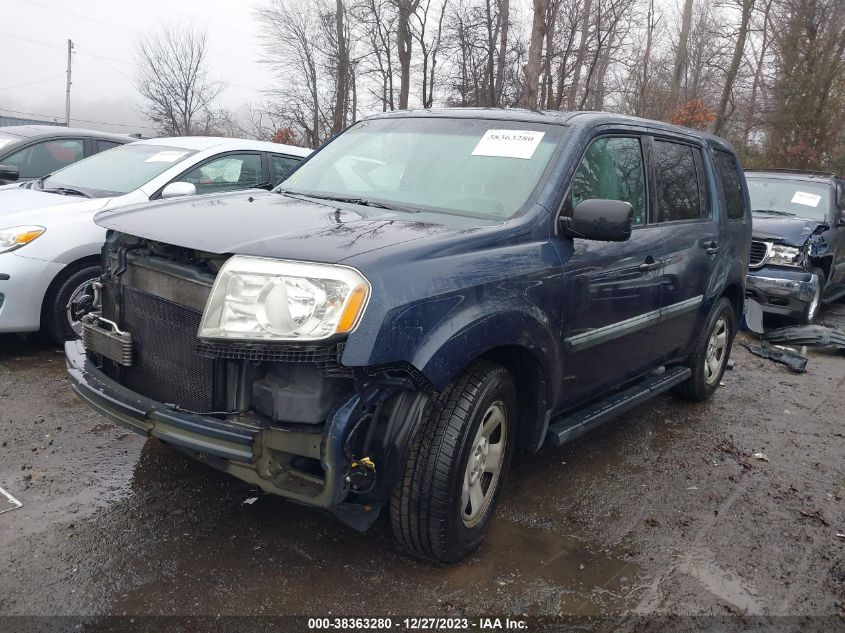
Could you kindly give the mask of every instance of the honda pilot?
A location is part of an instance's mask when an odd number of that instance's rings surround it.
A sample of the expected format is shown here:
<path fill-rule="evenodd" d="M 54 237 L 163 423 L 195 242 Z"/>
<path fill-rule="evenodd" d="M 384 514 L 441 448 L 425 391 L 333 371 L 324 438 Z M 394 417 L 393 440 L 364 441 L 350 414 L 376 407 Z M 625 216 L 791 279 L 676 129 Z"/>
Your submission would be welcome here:
<path fill-rule="evenodd" d="M 735 152 L 725 141 L 690 130 L 612 114 L 469 109 L 387 113 L 357 123 L 318 150 L 272 192 L 227 193 L 144 204 L 101 213 L 96 222 L 109 229 L 94 312 L 85 317 L 82 340 L 65 345 L 72 388 L 81 398 L 117 424 L 158 439 L 265 491 L 327 510 L 358 529 L 367 529 L 382 509 L 388 511 L 396 539 L 404 550 L 433 562 L 454 563 L 478 546 L 489 526 L 514 453 L 561 445 L 668 389 L 691 401 L 709 398 L 719 387 L 742 311 L 750 245 L 751 217 L 745 180 Z"/>

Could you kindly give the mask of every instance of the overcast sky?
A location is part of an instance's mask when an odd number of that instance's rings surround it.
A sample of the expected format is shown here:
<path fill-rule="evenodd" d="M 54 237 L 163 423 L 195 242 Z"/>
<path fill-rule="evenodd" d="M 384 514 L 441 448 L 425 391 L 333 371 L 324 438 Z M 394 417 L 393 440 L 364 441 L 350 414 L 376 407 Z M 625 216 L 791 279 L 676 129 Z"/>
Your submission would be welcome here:
<path fill-rule="evenodd" d="M 256 0 L 0 0 L 0 104 L 0 114 L 27 117 L 14 111 L 37 114 L 64 120 L 67 40 L 72 38 L 76 51 L 72 58 L 71 125 L 125 132 L 151 133 L 150 124 L 139 112 L 139 96 L 133 84 L 135 75 L 134 44 L 138 34 L 154 30 L 161 22 L 192 23 L 206 27 L 209 37 L 211 78 L 226 81 L 229 85 L 221 98 L 221 104 L 234 110 L 258 99 L 269 80 L 266 68 L 258 62 L 261 52 L 253 10 Z M 87 122 L 83 120 L 122 123 L 124 127 Z"/>

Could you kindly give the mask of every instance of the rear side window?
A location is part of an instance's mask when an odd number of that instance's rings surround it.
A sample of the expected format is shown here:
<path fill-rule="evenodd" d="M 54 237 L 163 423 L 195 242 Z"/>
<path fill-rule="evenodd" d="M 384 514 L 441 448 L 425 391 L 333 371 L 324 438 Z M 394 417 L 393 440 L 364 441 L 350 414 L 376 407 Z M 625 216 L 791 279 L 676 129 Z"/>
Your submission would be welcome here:
<path fill-rule="evenodd" d="M 101 152 L 112 148 L 123 144 L 115 142 L 104 140 L 96 140 L 96 151 Z"/>
<path fill-rule="evenodd" d="M 571 190 L 573 207 L 586 199 L 605 199 L 627 201 L 634 207 L 634 225 L 641 225 L 647 223 L 646 204 L 646 196 L 643 157 L 639 139 L 630 137 L 603 137 L 592 142 L 586 152 L 573 177 Z"/>
<path fill-rule="evenodd" d="M 656 206 L 658 223 L 701 219 L 703 215 L 704 205 L 702 199 L 703 183 L 699 181 L 699 171 L 696 163 L 701 164 L 700 151 L 688 145 L 657 140 L 654 144 L 654 154 L 656 177 Z M 698 152 L 698 162 L 694 152 Z"/>
<path fill-rule="evenodd" d="M 714 151 L 716 167 L 723 185 L 727 210 L 728 219 L 740 219 L 744 217 L 744 203 L 740 177 L 738 164 L 733 155 L 726 152 L 718 151 Z"/>
<path fill-rule="evenodd" d="M 271 162 L 272 177 L 274 186 L 280 183 L 284 178 L 293 168 L 297 166 L 302 159 L 288 156 L 284 156 L 275 154 L 270 154 Z"/>

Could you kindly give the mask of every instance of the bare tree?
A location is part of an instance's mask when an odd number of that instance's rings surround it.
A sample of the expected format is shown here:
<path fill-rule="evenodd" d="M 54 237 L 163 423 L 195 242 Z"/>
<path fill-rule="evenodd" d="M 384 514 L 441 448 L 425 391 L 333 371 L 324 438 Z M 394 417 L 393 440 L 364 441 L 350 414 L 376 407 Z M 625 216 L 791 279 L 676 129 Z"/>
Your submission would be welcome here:
<path fill-rule="evenodd" d="M 413 38 L 410 25 L 411 17 L 418 10 L 421 0 L 393 0 L 396 6 L 398 14 L 396 36 L 398 58 L 400 66 L 400 80 L 398 109 L 407 109 L 410 91 L 412 52 L 412 46 Z"/>
<path fill-rule="evenodd" d="M 168 135 L 212 134 L 220 112 L 215 112 L 214 103 L 226 86 L 223 82 L 209 80 L 207 64 L 207 35 L 205 31 L 196 27 L 180 27 L 172 25 L 162 25 L 156 32 L 140 37 L 136 44 L 136 62 L 138 69 L 136 86 L 144 99 L 143 112 Z"/>
<path fill-rule="evenodd" d="M 585 0 L 581 17 L 579 46 L 572 75 L 572 81 L 569 92 L 567 104 L 568 109 L 574 109 L 578 91 L 582 68 L 587 54 L 590 22 L 590 18 L 592 7 L 592 0 Z"/>
<path fill-rule="evenodd" d="M 531 36 L 529 48 L 528 62 L 525 67 L 526 87 L 524 98 L 524 106 L 530 109 L 537 109 L 538 103 L 542 54 L 548 26 L 546 22 L 548 4 L 548 0 L 533 0 L 533 15 Z"/>
<path fill-rule="evenodd" d="M 689 38 L 692 20 L 693 10 L 693 0 L 685 0 L 683 13 L 682 24 L 675 59 L 675 64 L 670 93 L 670 102 L 673 107 L 677 105 L 679 97 L 682 79 L 687 69 L 688 61 L 688 52 Z"/>
<path fill-rule="evenodd" d="M 754 0 L 741 0 L 741 18 L 731 62 L 727 72 L 720 99 L 713 128 L 714 134 L 718 135 L 722 133 L 726 122 L 728 102 L 742 61 L 752 13 L 754 6 Z"/>
<path fill-rule="evenodd" d="M 343 0 L 335 0 L 335 28 L 337 52 L 337 65 L 336 70 L 337 76 L 336 96 L 331 133 L 338 133 L 345 127 L 347 120 L 347 113 L 349 105 L 350 81 L 350 59 L 348 45 L 348 36 L 344 25 L 345 11 Z"/>

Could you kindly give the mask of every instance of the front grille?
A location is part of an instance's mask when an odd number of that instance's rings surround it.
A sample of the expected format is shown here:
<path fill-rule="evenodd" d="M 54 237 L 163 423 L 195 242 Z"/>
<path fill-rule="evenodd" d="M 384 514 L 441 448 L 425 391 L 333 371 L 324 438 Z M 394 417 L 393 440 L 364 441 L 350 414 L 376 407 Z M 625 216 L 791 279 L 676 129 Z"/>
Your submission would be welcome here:
<path fill-rule="evenodd" d="M 765 242 L 757 240 L 752 240 L 750 254 L 749 265 L 753 267 L 762 265 L 765 261 L 768 251 L 768 244 Z"/>
<path fill-rule="evenodd" d="M 251 344 L 244 343 L 230 344 L 214 342 L 198 341 L 196 345 L 196 350 L 199 355 L 211 358 L 222 358 L 236 360 L 246 360 L 276 362 L 305 363 L 315 364 L 323 375 L 330 376 L 352 376 L 351 369 L 343 367 L 340 362 L 344 347 L 344 343 L 324 344 L 299 344 L 285 343 Z"/>
<path fill-rule="evenodd" d="M 198 355 L 195 350 L 196 336 L 202 313 L 132 288 L 123 287 L 121 328 L 130 332 L 136 342 L 134 366 L 122 369 L 123 383 L 127 388 L 160 402 L 177 405 L 182 408 L 198 412 L 211 411 L 213 407 L 214 361 Z"/>

